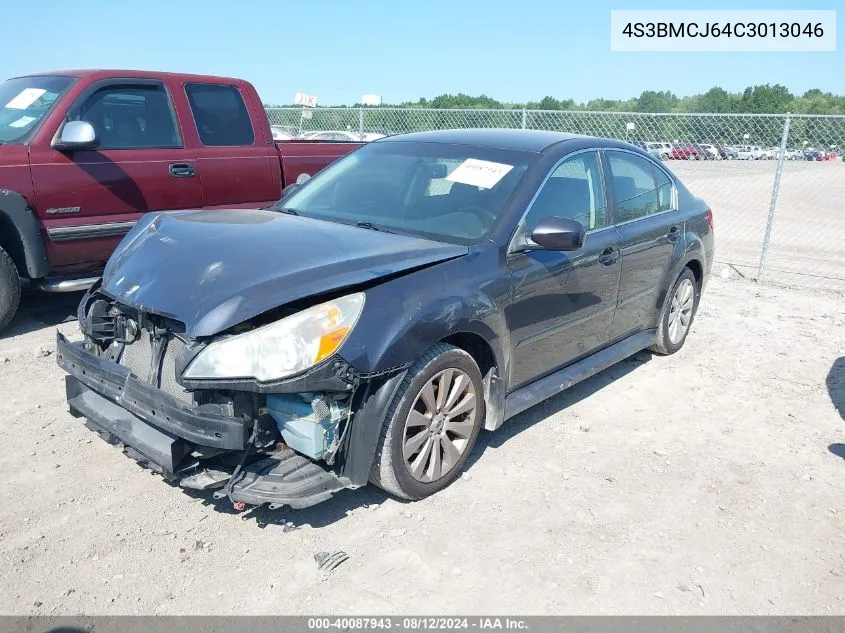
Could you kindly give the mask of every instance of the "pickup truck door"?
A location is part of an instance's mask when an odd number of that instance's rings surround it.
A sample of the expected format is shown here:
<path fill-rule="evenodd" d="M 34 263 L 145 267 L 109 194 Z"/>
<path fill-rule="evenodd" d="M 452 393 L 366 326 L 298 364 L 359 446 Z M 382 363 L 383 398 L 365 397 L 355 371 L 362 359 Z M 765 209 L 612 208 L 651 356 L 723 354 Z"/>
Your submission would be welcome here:
<path fill-rule="evenodd" d="M 59 272 L 99 267 L 106 261 L 122 237 L 146 211 L 199 208 L 202 202 L 202 189 L 194 150 L 185 148 L 168 89 L 158 80 L 132 78 L 100 80 L 81 93 L 69 107 L 67 115 L 68 120 L 85 120 L 94 126 L 99 141 L 98 148 L 89 150 L 56 151 L 47 144 L 32 145 L 30 157 L 35 198 L 48 237 L 46 244 L 51 266 Z"/>
<path fill-rule="evenodd" d="M 188 82 L 183 85 L 194 127 L 188 132 L 197 136 L 197 158 L 202 177 L 202 208 L 215 208 L 262 207 L 276 202 L 281 196 L 281 167 L 271 136 L 264 138 L 263 130 L 267 126 L 265 114 L 238 85 Z"/>

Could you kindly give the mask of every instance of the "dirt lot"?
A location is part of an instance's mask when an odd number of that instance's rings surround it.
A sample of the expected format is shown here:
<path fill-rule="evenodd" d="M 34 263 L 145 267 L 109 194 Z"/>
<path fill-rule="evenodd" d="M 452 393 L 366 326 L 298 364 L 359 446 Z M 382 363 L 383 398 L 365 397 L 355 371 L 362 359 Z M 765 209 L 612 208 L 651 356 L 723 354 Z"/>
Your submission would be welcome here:
<path fill-rule="evenodd" d="M 845 163 L 839 160 L 830 162 L 800 161 L 785 161 L 781 178 L 764 279 L 786 285 L 808 288 L 845 290 L 845 210 L 842 202 L 845 198 Z M 718 238 L 717 257 L 719 261 L 733 264 L 740 273 L 752 278 L 756 278 L 767 222 L 777 161 L 690 161 L 672 160 L 665 163 L 693 192 L 709 202 L 714 212 Z"/>
<path fill-rule="evenodd" d="M 845 609 L 845 445 L 845 298 L 761 286 L 716 276 L 707 291 L 687 347 L 669 359 L 642 354 L 517 417 L 495 434 L 483 434 L 467 474 L 444 493 L 415 504 L 401 503 L 372 488 L 349 492 L 311 510 L 242 515 L 170 486 L 96 437 L 65 411 L 62 374 L 53 357 L 54 323 L 73 310 L 72 299 L 55 310 L 35 301 L 0 343 L 0 410 L 4 424 L 0 468 L 0 613 L 439 613 L 842 613 Z M 330 574 L 317 571 L 314 552 L 343 549 L 351 558 Z M 75 323 L 58 325 L 63 332 L 75 332 Z"/>

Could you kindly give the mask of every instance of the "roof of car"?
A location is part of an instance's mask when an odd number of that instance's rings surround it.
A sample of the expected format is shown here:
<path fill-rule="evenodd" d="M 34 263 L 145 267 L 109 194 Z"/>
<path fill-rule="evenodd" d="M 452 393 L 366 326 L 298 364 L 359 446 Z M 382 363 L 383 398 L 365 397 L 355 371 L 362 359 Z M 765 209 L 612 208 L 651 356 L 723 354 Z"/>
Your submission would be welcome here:
<path fill-rule="evenodd" d="M 168 77 L 178 77 L 198 82 L 209 81 L 216 83 L 244 83 L 244 80 L 230 77 L 172 72 L 165 72 L 142 70 L 120 69 L 63 69 L 30 73 L 20 76 L 61 76 L 81 78 L 83 77 L 97 79 L 120 78 L 127 78 L 162 79 Z"/>
<path fill-rule="evenodd" d="M 590 138 L 586 136 L 559 132 L 536 130 L 485 128 L 477 129 L 454 129 L 411 133 L 392 136 L 374 141 L 380 143 L 402 141 L 408 141 L 453 144 L 460 144 L 501 149 L 541 152 L 551 146 L 561 142 Z M 597 146 L 623 146 L 626 144 L 608 139 L 594 138 Z"/>

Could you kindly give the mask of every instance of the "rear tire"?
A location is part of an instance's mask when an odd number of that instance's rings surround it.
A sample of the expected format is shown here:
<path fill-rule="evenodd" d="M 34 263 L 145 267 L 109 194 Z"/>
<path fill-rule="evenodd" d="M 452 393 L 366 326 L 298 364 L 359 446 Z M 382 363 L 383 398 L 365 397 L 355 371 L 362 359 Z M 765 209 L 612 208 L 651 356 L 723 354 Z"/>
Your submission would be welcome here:
<path fill-rule="evenodd" d="M 471 355 L 456 347 L 441 343 L 429 349 L 410 369 L 399 387 L 386 415 L 369 480 L 387 492 L 404 499 L 418 500 L 444 489 L 458 477 L 473 448 L 482 425 L 485 413 L 482 377 L 478 367 Z"/>
<path fill-rule="evenodd" d="M 19 307 L 21 292 L 21 283 L 19 274 L 16 266 L 11 258 L 5 250 L 0 247 L 0 331 L 4 330 L 13 319 Z"/>
<path fill-rule="evenodd" d="M 673 354 L 682 348 L 691 328 L 698 307 L 700 295 L 700 288 L 692 271 L 688 268 L 684 268 L 670 289 L 666 296 L 658 325 L 655 343 L 648 349 L 660 355 L 668 355 Z"/>

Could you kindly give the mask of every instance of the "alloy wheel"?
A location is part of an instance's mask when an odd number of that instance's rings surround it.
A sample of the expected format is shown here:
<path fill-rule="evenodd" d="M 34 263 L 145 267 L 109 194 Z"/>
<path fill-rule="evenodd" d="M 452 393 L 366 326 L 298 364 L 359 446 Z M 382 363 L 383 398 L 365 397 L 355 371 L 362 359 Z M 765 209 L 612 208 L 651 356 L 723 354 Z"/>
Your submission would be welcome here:
<path fill-rule="evenodd" d="M 426 483 L 434 482 L 444 477 L 454 469 L 466 450 L 473 433 L 478 412 L 477 397 L 470 377 L 460 369 L 453 368 L 441 371 L 428 380 L 418 394 L 405 422 L 402 443 L 404 462 L 413 479 Z"/>
<path fill-rule="evenodd" d="M 668 336 L 670 341 L 674 346 L 682 340 L 690 326 L 695 302 L 695 295 L 693 283 L 690 279 L 683 279 L 680 284 L 676 288 L 671 300 L 670 309 L 668 317 Z"/>

